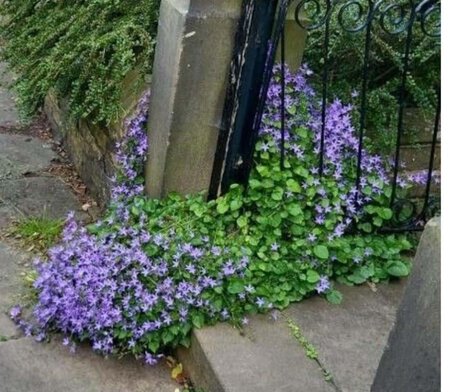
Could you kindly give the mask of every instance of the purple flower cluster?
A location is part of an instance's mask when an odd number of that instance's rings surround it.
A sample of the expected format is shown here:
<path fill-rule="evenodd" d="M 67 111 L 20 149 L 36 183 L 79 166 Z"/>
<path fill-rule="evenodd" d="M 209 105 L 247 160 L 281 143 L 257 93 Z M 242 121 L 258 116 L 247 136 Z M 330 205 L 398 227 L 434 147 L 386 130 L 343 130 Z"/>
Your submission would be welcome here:
<path fill-rule="evenodd" d="M 141 195 L 144 189 L 143 184 L 144 179 L 142 178 L 148 149 L 148 142 L 146 125 L 147 123 L 148 107 L 150 98 L 150 92 L 146 92 L 138 102 L 135 114 L 125 121 L 125 134 L 124 139 L 116 143 L 116 161 L 119 167 L 119 173 L 113 180 L 113 185 L 111 195 L 113 202 L 121 201 L 132 198 L 137 195 Z"/>
<path fill-rule="evenodd" d="M 241 280 L 249 262 L 248 257 L 236 257 L 225 247 L 214 246 L 208 236 L 203 236 L 199 245 L 184 240 L 183 229 L 177 227 L 152 233 L 148 231 L 150 215 L 142 213 L 137 216 L 131 212 L 133 203 L 141 197 L 142 187 L 139 183 L 147 151 L 146 132 L 146 110 L 148 103 L 149 93 L 140 100 L 135 116 L 126 122 L 126 136 L 118 146 L 117 160 L 121 171 L 114 181 L 113 203 L 108 215 L 90 230 L 78 224 L 72 213 L 68 216 L 60 243 L 49 250 L 48 260 L 35 261 L 38 276 L 34 284 L 39 299 L 33 313 L 36 322 L 32 325 L 20 319 L 22 309 L 14 307 L 11 311 L 11 316 L 28 335 L 33 334 L 42 341 L 47 331 L 56 329 L 64 334 L 63 344 L 75 350 L 75 341 L 89 340 L 95 351 L 105 354 L 120 352 L 131 352 L 143 358 L 146 363 L 155 364 L 160 357 L 158 353 L 164 342 L 163 336 L 171 336 L 168 342 L 177 342 L 185 336 L 193 325 L 192 316 L 201 314 L 204 319 L 228 319 L 231 311 L 225 307 L 210 303 L 207 293 L 231 280 Z M 253 301 L 251 288 L 239 294 L 238 301 Z M 188 237 L 195 238 L 191 232 Z"/>
<path fill-rule="evenodd" d="M 39 294 L 38 303 L 33 311 L 41 331 L 55 327 L 66 335 L 78 339 L 89 338 L 95 351 L 107 354 L 112 353 L 117 346 L 117 328 L 127 337 L 128 348 L 143 347 L 152 333 L 167 330 L 176 323 L 187 323 L 190 312 L 197 310 L 213 317 L 219 311 L 202 298 L 204 292 L 222 284 L 223 279 L 232 275 L 238 277 L 247 266 L 248 260 L 233 261 L 229 259 L 224 265 L 223 272 L 212 276 L 202 267 L 204 260 L 212 256 L 212 246 L 197 247 L 188 243 L 178 244 L 174 235 L 148 235 L 143 221 L 137 228 L 125 225 L 113 233 L 103 236 L 89 234 L 85 228 L 78 225 L 73 215 L 68 216 L 61 243 L 50 250 L 49 260 L 36 263 L 38 275 L 35 286 Z M 155 246 L 163 253 L 172 255 L 170 259 L 159 257 L 152 259 L 142 250 L 147 246 Z M 145 355 L 145 361 L 151 364 L 156 357 L 148 352 L 136 353 Z M 228 318 L 225 313 L 222 318 Z"/>
<path fill-rule="evenodd" d="M 312 180 L 301 183 L 304 192 L 313 187 L 319 200 L 328 198 L 333 199 L 333 188 L 337 187 L 340 199 L 327 206 L 315 205 L 313 222 L 319 226 L 324 226 L 329 216 L 338 214 L 343 217 L 335 226 L 334 231 L 328 236 L 328 240 L 342 236 L 355 217 L 361 216 L 364 212 L 364 206 L 379 199 L 392 184 L 392 178 L 388 161 L 380 155 L 370 152 L 370 142 L 365 140 L 369 147 L 361 150 L 361 170 L 358 188 L 356 182 L 356 172 L 359 143 L 358 133 L 352 123 L 353 106 L 336 99 L 326 107 L 324 133 L 323 168 L 324 178 L 319 177 L 319 157 L 321 153 L 322 121 L 321 105 L 307 79 L 313 72 L 305 64 L 295 73 L 291 73 L 287 66 L 285 78 L 286 88 L 285 111 L 285 149 L 289 159 L 295 161 L 294 165 L 302 165 L 307 171 Z M 263 140 L 261 151 L 267 152 L 273 146 L 278 152 L 281 144 L 281 111 L 279 71 L 281 67 L 275 66 L 275 74 L 268 91 L 267 107 L 260 132 Z M 399 176 L 398 181 L 401 188 L 406 188 L 414 184 L 426 184 L 427 170 Z M 439 181 L 439 175 L 435 171 L 432 176 L 435 182 Z M 314 234 L 310 234 L 308 240 L 313 243 L 315 239 Z"/>

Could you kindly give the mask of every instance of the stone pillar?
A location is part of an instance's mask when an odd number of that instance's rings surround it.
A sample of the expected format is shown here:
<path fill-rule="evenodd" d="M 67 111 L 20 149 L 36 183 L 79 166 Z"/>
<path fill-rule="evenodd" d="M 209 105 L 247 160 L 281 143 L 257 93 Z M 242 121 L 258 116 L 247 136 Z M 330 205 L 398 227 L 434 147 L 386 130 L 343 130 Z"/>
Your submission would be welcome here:
<path fill-rule="evenodd" d="M 146 173 L 146 191 L 152 197 L 161 197 L 172 191 L 186 194 L 208 189 L 211 176 L 217 140 L 220 129 L 225 96 L 237 25 L 240 17 L 242 0 L 162 0 L 156 49 L 152 80 L 152 92 L 149 121 L 149 156 Z"/>
<path fill-rule="evenodd" d="M 425 227 L 413 264 L 413 270 L 397 313 L 396 322 L 391 332 L 386 349 L 381 359 L 371 392 L 427 391 L 440 391 L 440 330 L 440 295 L 441 231 L 440 218 L 434 218 Z"/>

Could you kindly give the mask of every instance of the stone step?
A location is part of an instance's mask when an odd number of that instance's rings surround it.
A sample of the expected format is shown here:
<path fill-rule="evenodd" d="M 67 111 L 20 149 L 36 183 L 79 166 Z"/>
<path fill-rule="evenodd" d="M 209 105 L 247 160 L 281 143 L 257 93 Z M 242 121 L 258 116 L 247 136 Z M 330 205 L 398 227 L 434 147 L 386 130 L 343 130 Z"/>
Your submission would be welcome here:
<path fill-rule="evenodd" d="M 223 324 L 195 331 L 191 348 L 178 350 L 179 358 L 195 384 L 209 392 L 326 392 L 330 391 L 353 392 L 369 392 L 390 331 L 394 321 L 396 309 L 402 297 L 404 282 L 380 285 L 374 291 L 368 286 L 352 287 L 338 287 L 345 296 L 341 305 L 333 305 L 318 296 L 291 306 L 279 316 L 278 321 L 274 321 L 268 316 L 256 316 L 251 318 L 243 336 L 229 324 Z M 285 319 L 291 319 L 301 330 L 304 336 L 318 351 L 320 364 L 306 356 L 304 349 L 294 337 Z M 333 381 L 327 381 L 324 374 L 325 369 L 331 376 Z"/>

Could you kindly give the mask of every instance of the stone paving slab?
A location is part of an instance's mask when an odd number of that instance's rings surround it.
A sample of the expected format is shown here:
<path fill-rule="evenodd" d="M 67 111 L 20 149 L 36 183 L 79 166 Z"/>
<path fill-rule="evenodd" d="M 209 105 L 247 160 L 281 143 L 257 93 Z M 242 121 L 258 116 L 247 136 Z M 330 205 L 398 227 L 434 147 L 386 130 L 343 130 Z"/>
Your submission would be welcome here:
<path fill-rule="evenodd" d="M 180 349 L 178 353 L 182 363 L 187 369 L 195 384 L 209 392 L 335 392 L 334 387 L 324 379 L 323 373 L 316 363 L 307 358 L 303 350 L 291 335 L 286 324 L 281 321 L 270 320 L 268 316 L 260 316 L 251 317 L 247 336 L 241 336 L 237 330 L 225 323 L 194 331 L 192 347 L 188 350 Z"/>
<path fill-rule="evenodd" d="M 0 199 L 0 230 L 1 230 L 9 226 L 11 222 L 18 213 L 18 211 L 12 206 L 8 205 Z"/>
<path fill-rule="evenodd" d="M 282 315 L 276 322 L 270 320 L 268 316 L 257 316 L 250 318 L 247 337 L 240 336 L 239 332 L 226 323 L 212 327 L 194 331 L 193 345 L 189 350 L 179 349 L 179 355 L 195 383 L 210 392 L 318 392 L 327 391 L 350 392 L 368 392 L 388 338 L 389 332 L 394 322 L 396 309 L 403 294 L 404 282 L 377 286 L 377 291 L 373 292 L 368 286 L 352 287 L 338 287 L 345 296 L 342 305 L 333 305 L 319 297 L 314 297 L 292 305 L 283 314 L 291 318 L 306 338 L 318 350 L 320 363 L 333 377 L 333 384 L 325 380 L 322 370 L 316 362 L 307 358 L 304 350 L 292 336 Z"/>
<path fill-rule="evenodd" d="M 24 270 L 24 264 L 28 261 L 29 257 L 25 254 L 10 247 L 1 242 L 0 243 L 0 338 L 10 338 L 18 335 L 18 330 L 10 319 L 8 315 L 10 308 L 19 302 L 21 293 L 22 291 L 23 283 L 20 277 L 20 272 Z"/>
<path fill-rule="evenodd" d="M 12 76 L 11 73 L 7 72 L 7 68 L 5 62 L 0 62 L 0 127 L 14 127 L 20 124 L 18 113 L 14 101 L 14 95 L 7 88 L 10 84 L 12 80 Z"/>
<path fill-rule="evenodd" d="M 289 307 L 286 312 L 302 330 L 307 339 L 317 348 L 321 362 L 331 374 L 336 384 L 342 392 L 369 392 L 376 373 L 377 368 L 387 342 L 390 331 L 394 325 L 396 311 L 402 298 L 406 279 L 402 281 L 388 284 L 381 284 L 377 286 L 377 292 L 373 292 L 367 285 L 356 287 L 340 286 L 339 290 L 343 293 L 344 299 L 341 305 L 332 305 L 322 298 L 315 297 Z"/>
<path fill-rule="evenodd" d="M 50 165 L 51 161 L 57 157 L 51 148 L 50 144 L 44 142 L 40 139 L 24 135 L 16 134 L 0 134 L 0 181 L 7 179 L 16 179 L 27 173 L 33 172 L 37 172 L 46 168 Z"/>
<path fill-rule="evenodd" d="M 49 177 L 32 177 L 13 180 L 9 180 L 0 182 L 0 203 L 2 202 L 10 208 L 14 208 L 21 212 L 22 216 L 34 216 L 45 217 L 55 219 L 65 217 L 69 211 L 76 211 L 80 212 L 80 206 L 78 201 L 68 186 L 62 182 L 59 178 L 47 176 Z M 17 219 L 21 217 L 20 214 L 16 214 Z"/>
<path fill-rule="evenodd" d="M 156 367 L 145 366 L 132 358 L 120 359 L 111 358 L 107 359 L 95 354 L 87 347 L 82 347 L 73 355 L 60 342 L 44 343 L 37 343 L 28 337 L 0 343 L 0 392 L 174 392 L 178 385 L 170 380 L 167 368 L 162 364 Z"/>

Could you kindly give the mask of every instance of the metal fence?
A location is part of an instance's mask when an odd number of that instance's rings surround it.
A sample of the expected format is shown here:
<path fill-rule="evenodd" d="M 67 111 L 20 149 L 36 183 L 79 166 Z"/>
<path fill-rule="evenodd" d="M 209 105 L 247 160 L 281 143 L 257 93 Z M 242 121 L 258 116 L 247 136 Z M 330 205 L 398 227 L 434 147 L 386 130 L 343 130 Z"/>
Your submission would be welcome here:
<path fill-rule="evenodd" d="M 226 192 L 232 183 L 247 184 L 252 167 L 254 151 L 266 104 L 266 99 L 276 60 L 277 48 L 280 52 L 280 97 L 281 133 L 280 164 L 283 169 L 285 156 L 284 141 L 289 130 L 286 126 L 285 90 L 286 86 L 285 77 L 286 73 L 285 56 L 286 46 L 285 25 L 289 7 L 295 6 L 295 22 L 310 33 L 320 31 L 323 60 L 319 81 L 321 120 L 319 163 L 319 177 L 324 173 L 325 130 L 330 82 L 330 40 L 337 25 L 343 33 L 353 35 L 362 34 L 364 43 L 362 47 L 363 60 L 359 78 L 356 82 L 359 86 L 357 171 L 355 180 L 356 196 L 360 193 L 362 171 L 362 154 L 366 138 L 368 109 L 367 97 L 370 86 L 370 69 L 373 59 L 371 49 L 375 28 L 392 37 L 396 37 L 401 44 L 403 55 L 398 65 L 399 83 L 397 97 L 397 124 L 393 156 L 391 206 L 398 218 L 405 209 L 410 211 L 386 230 L 418 230 L 429 214 L 434 163 L 440 128 L 440 82 L 435 86 L 436 94 L 434 125 L 432 134 L 429 160 L 421 205 L 408 199 L 398 198 L 398 180 L 401 169 L 401 142 L 403 137 L 408 76 L 412 71 L 411 60 L 414 54 L 416 40 L 425 37 L 434 38 L 436 46 L 440 44 L 440 0 L 415 0 L 304 0 L 293 2 L 289 0 L 244 0 L 243 15 L 239 26 L 223 118 L 223 131 L 220 136 L 210 189 L 210 198 Z M 348 12 L 352 13 L 351 24 L 345 17 Z M 331 24 L 333 17 L 336 23 Z"/>

